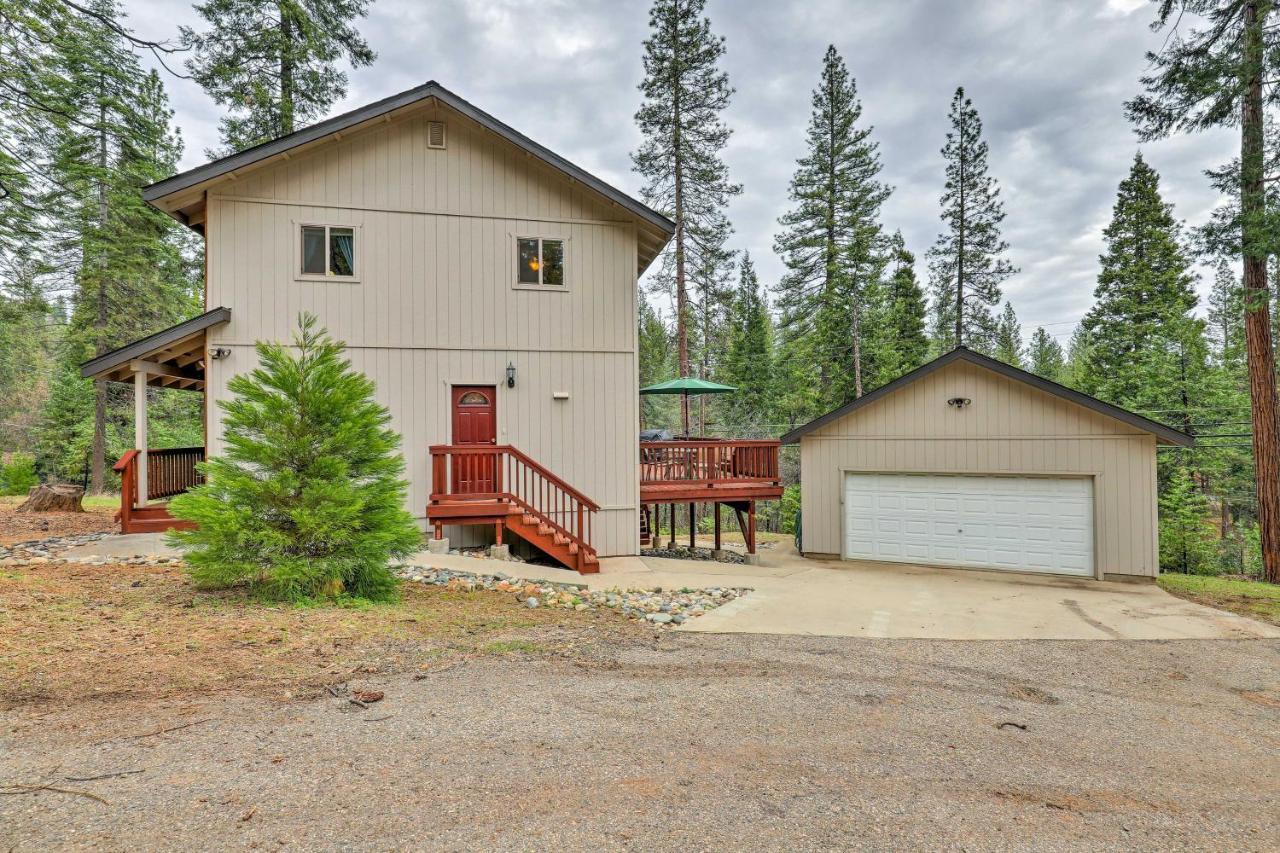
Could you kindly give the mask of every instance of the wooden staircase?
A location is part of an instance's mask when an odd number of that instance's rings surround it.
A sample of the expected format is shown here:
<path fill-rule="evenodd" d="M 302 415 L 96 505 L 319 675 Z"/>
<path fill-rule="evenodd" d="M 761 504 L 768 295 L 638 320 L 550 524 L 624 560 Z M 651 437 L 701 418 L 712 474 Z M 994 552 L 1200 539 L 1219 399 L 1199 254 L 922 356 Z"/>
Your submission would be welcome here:
<path fill-rule="evenodd" d="M 115 520 L 120 524 L 122 534 L 164 532 L 173 529 L 194 529 L 194 523 L 173 519 L 164 503 L 142 503 L 139 499 L 140 485 L 139 470 L 141 455 L 137 449 L 131 449 L 121 456 L 113 468 L 121 477 L 121 507 L 115 514 Z M 195 466 L 204 460 L 204 448 L 166 448 L 147 450 L 147 501 L 162 500 L 184 492 L 203 481 Z"/>
<path fill-rule="evenodd" d="M 599 572 L 599 560 L 591 539 L 594 516 L 599 505 L 519 450 L 509 445 L 439 445 L 430 447 L 432 462 L 432 491 L 427 508 L 427 520 L 435 526 L 435 537 L 441 539 L 443 525 L 493 525 L 496 544 L 502 544 L 504 531 L 509 531 L 566 567 L 581 573 Z"/>
<path fill-rule="evenodd" d="M 505 521 L 506 529 L 567 567 L 583 573 L 594 573 L 599 571 L 598 558 L 594 550 L 588 547 L 584 548 L 538 516 L 517 506 L 509 508 Z"/>

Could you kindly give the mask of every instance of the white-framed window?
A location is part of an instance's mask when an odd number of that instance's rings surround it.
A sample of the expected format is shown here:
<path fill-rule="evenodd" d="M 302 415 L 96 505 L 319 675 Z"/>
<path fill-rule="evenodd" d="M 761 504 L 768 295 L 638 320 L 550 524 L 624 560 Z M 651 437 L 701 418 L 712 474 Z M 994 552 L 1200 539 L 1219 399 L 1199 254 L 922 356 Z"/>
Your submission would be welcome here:
<path fill-rule="evenodd" d="M 297 278 L 305 280 L 326 280 L 359 281 L 360 228 L 353 226 L 300 223 L 298 233 L 298 255 Z"/>
<path fill-rule="evenodd" d="M 528 237 L 515 237 L 516 265 L 515 287 L 552 290 L 567 290 L 566 261 L 566 240 L 562 238 Z"/>

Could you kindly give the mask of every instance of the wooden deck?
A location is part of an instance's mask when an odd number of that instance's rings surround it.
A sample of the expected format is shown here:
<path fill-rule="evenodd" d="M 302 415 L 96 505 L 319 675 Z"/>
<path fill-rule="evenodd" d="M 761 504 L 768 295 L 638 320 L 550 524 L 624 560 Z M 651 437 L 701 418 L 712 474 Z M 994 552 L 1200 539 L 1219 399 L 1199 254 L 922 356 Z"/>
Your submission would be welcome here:
<path fill-rule="evenodd" d="M 681 441 L 642 442 L 639 449 L 640 475 L 640 503 L 645 504 L 701 502 L 737 503 L 780 498 L 783 490 L 779 470 L 779 442 L 775 440 L 696 440 Z"/>
<path fill-rule="evenodd" d="M 779 464 L 780 441 L 776 440 L 687 440 L 679 441 L 642 442 L 639 447 L 641 522 L 641 545 L 648 545 L 655 541 L 664 504 L 669 504 L 673 542 L 676 504 L 689 504 L 692 519 L 695 504 L 711 504 L 713 508 L 715 550 L 721 549 L 721 505 L 727 505 L 736 513 L 749 556 L 756 552 L 756 501 L 779 499 L 783 492 Z M 694 548 L 696 533 L 689 530 L 689 548 Z"/>

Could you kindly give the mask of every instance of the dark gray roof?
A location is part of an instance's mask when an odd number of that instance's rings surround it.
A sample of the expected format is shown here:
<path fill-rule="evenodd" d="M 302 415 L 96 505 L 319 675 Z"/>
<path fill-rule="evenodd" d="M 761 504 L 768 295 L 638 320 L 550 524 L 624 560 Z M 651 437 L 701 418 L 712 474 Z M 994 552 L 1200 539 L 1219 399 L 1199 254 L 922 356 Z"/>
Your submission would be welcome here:
<path fill-rule="evenodd" d="M 96 377 L 146 355 L 161 350 L 189 336 L 230 320 L 231 310 L 225 307 L 220 307 L 87 361 L 81 365 L 82 377 Z"/>
<path fill-rule="evenodd" d="M 150 202 L 335 133 L 428 98 L 434 98 L 604 196 L 654 226 L 668 236 L 674 233 L 675 225 L 671 220 L 539 144 L 433 81 L 246 150 L 217 160 L 143 188 L 143 198 Z"/>
<path fill-rule="evenodd" d="M 956 361 L 965 361 L 993 371 L 1145 431 L 1168 443 L 1183 446 L 1192 446 L 1196 442 L 1192 436 L 1121 408 L 964 348 L 960 347 L 851 402 L 783 435 L 780 440 L 785 444 L 793 444 L 805 435 L 872 403 L 917 380 Z"/>

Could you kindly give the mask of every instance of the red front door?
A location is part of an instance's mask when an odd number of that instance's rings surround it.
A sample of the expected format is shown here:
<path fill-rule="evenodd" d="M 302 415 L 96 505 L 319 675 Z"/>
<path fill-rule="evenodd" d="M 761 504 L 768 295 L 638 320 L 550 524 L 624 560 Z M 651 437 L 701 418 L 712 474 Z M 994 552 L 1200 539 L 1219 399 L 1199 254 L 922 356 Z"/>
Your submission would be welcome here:
<path fill-rule="evenodd" d="M 452 386 L 452 444 L 491 446 L 496 444 L 495 386 Z M 495 456 L 482 454 L 472 455 L 455 455 L 452 476 L 452 491 L 456 494 L 489 494 L 495 492 Z"/>

